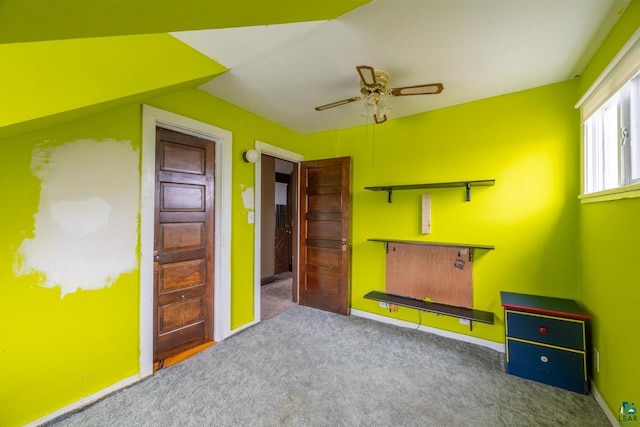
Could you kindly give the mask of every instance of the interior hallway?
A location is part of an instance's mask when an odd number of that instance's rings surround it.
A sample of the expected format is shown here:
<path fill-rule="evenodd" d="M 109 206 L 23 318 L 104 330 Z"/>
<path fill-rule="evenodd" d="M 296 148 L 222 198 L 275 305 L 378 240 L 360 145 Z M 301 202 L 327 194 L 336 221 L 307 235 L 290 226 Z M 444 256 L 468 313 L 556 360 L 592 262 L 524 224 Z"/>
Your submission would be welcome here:
<path fill-rule="evenodd" d="M 275 276 L 276 280 L 261 287 L 261 320 L 265 320 L 276 316 L 297 305 L 292 300 L 292 272 L 286 272 Z"/>

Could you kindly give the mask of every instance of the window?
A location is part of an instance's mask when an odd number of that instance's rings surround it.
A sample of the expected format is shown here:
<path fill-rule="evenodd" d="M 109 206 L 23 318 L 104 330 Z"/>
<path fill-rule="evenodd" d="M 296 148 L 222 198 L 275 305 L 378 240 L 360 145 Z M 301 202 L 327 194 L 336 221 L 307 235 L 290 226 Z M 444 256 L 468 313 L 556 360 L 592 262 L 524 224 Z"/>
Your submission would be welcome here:
<path fill-rule="evenodd" d="M 625 186 L 635 183 L 640 182 L 640 100 L 640 74 L 637 74 L 620 89 L 587 119 L 584 123 L 584 194 L 592 193 Z"/>
<path fill-rule="evenodd" d="M 580 107 L 583 127 L 583 194 L 579 197 L 593 201 L 608 200 L 625 197 L 640 197 L 640 28 L 625 45 L 582 98 L 575 107 Z M 620 196 L 609 197 L 612 193 Z"/>

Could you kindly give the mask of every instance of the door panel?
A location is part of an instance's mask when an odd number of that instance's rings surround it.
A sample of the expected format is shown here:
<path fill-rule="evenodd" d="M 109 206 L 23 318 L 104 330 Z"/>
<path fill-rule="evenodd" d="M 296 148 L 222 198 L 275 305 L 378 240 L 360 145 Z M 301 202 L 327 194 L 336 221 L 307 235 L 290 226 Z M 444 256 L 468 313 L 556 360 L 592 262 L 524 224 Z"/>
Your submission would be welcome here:
<path fill-rule="evenodd" d="M 205 237 L 204 233 L 205 229 L 205 224 L 201 222 L 185 223 L 167 223 L 159 225 L 161 229 L 160 234 L 161 242 L 160 247 L 166 251 L 181 249 L 181 250 L 192 249 L 198 249 L 204 246 Z"/>
<path fill-rule="evenodd" d="M 333 295 L 339 295 L 338 289 L 340 284 L 339 281 L 339 277 L 332 275 L 323 274 L 321 270 L 313 267 L 309 267 L 307 274 L 308 280 L 308 288 L 313 289 L 317 291 L 321 291 Z"/>
<path fill-rule="evenodd" d="M 339 215 L 341 206 L 341 196 L 338 192 L 333 194 L 313 194 L 308 196 L 309 211 L 313 213 L 335 213 Z M 340 187 L 332 187 L 326 188 L 319 188 L 314 191 L 340 191 Z"/>
<path fill-rule="evenodd" d="M 340 249 L 325 248 L 311 245 L 317 244 L 321 241 L 308 240 L 307 259 L 308 265 L 338 269 L 341 267 L 341 253 Z"/>
<path fill-rule="evenodd" d="M 203 212 L 205 208 L 204 204 L 206 198 L 204 193 L 205 189 L 203 186 L 168 183 L 161 183 L 161 207 L 163 211 Z"/>
<path fill-rule="evenodd" d="M 212 340 L 213 322 L 213 213 L 214 142 L 158 128 L 156 143 L 156 212 L 154 256 L 154 360 L 160 360 Z"/>
<path fill-rule="evenodd" d="M 349 157 L 329 159 L 301 163 L 300 173 L 300 262 L 299 266 L 300 276 L 300 304 L 309 306 L 345 315 L 349 314 L 349 255 L 350 161 Z"/>
<path fill-rule="evenodd" d="M 341 239 L 341 228 L 335 227 L 332 222 L 328 221 L 308 220 L 307 223 L 307 231 L 309 239 L 318 239 L 322 237 L 334 239 Z"/>
<path fill-rule="evenodd" d="M 291 251 L 292 249 L 292 224 L 291 211 L 293 207 L 291 193 L 291 176 L 287 174 L 276 172 L 275 177 L 275 184 L 277 189 L 278 183 L 286 184 L 287 190 L 286 203 L 282 204 L 276 203 L 275 207 L 276 211 L 275 239 L 274 256 L 274 274 L 277 275 L 289 271 L 292 265 Z"/>
<path fill-rule="evenodd" d="M 196 298 L 180 303 L 162 307 L 160 313 L 160 320 L 159 325 L 161 334 L 180 328 L 198 323 L 203 320 L 202 311 L 203 302 L 201 297 L 196 297 Z"/>
<path fill-rule="evenodd" d="M 163 171 L 167 171 L 182 172 L 201 175 L 205 173 L 206 162 L 203 161 L 204 157 L 203 149 L 200 147 L 196 147 L 180 144 L 176 144 L 166 141 L 163 147 L 164 153 L 163 162 L 161 167 Z"/>
<path fill-rule="evenodd" d="M 203 259 L 164 264 L 160 268 L 159 274 L 160 276 L 159 293 L 171 292 L 180 288 L 185 288 L 204 285 L 205 271 L 205 263 Z"/>
<path fill-rule="evenodd" d="M 299 260 L 298 256 L 299 252 L 299 230 L 298 226 L 299 222 L 298 183 L 299 183 L 298 174 L 299 167 L 298 163 L 294 163 L 293 171 L 290 177 L 290 182 L 288 196 L 290 200 L 291 209 L 289 209 L 291 220 L 291 260 L 293 277 L 291 290 L 292 292 L 292 301 L 298 302 L 299 298 Z"/>
<path fill-rule="evenodd" d="M 275 233 L 274 263 L 274 274 L 277 275 L 289 271 L 289 267 L 291 262 L 291 228 L 289 225 L 288 227 L 276 228 Z"/>

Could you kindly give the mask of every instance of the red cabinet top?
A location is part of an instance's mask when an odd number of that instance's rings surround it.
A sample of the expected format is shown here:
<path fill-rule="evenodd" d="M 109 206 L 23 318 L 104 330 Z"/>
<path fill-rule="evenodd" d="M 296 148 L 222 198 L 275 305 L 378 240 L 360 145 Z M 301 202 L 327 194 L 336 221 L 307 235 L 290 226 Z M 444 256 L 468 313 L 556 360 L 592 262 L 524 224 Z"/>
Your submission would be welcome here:
<path fill-rule="evenodd" d="M 590 319 L 590 315 L 573 300 L 560 298 L 523 294 L 501 291 L 501 300 L 502 306 L 508 309 L 516 310 L 540 314 L 543 314 L 575 319 L 586 320 Z"/>

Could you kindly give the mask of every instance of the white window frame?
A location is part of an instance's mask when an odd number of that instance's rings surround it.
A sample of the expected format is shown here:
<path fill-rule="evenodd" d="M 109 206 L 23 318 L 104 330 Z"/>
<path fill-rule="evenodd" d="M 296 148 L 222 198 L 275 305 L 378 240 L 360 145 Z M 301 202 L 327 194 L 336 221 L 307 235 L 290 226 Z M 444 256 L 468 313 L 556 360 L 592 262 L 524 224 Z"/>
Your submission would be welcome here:
<path fill-rule="evenodd" d="M 582 194 L 578 197 L 585 203 L 640 197 L 640 129 L 640 28 L 633 35 L 575 106 L 580 109 L 582 126 L 582 152 L 581 158 Z M 619 124 L 605 126 L 605 112 L 609 120 L 614 120 Z M 605 133 L 608 129 L 609 139 L 605 139 Z M 626 132 L 625 136 L 631 136 L 623 139 L 623 128 Z"/>

